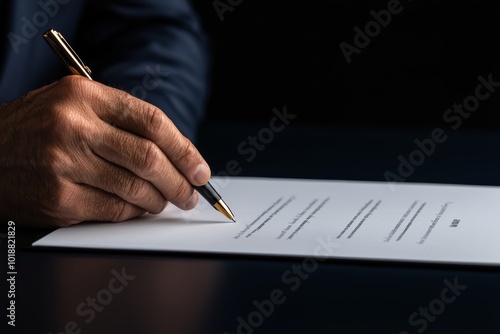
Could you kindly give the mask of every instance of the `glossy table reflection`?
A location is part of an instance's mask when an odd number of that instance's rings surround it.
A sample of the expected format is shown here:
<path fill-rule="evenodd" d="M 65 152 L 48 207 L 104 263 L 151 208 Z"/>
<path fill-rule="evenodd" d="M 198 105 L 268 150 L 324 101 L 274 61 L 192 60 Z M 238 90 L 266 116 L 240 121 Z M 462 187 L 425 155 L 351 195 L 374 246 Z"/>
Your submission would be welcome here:
<path fill-rule="evenodd" d="M 115 252 L 18 249 L 17 260 L 18 272 L 16 290 L 16 332 L 23 333 L 342 333 L 494 333 L 500 326 L 497 319 L 500 309 L 500 268 L 485 268 L 332 261 L 313 266 L 301 259 L 224 256 L 197 254 Z M 397 168 L 398 156 L 412 152 L 415 138 L 425 138 L 431 129 L 411 130 L 329 128 L 316 126 L 290 126 L 278 133 L 250 161 L 237 150 L 239 146 L 268 125 L 208 124 L 201 132 L 198 146 L 213 168 L 214 174 L 237 170 L 226 168 L 229 161 L 237 161 L 240 175 L 372 180 L 384 180 L 383 172 Z M 500 135 L 488 132 L 458 132 L 452 134 L 406 181 L 500 185 Z M 27 240 L 39 231 L 18 231 L 19 241 Z M 448 285 L 454 283 L 464 287 L 454 298 Z M 211 146 L 217 142 L 217 151 Z"/>

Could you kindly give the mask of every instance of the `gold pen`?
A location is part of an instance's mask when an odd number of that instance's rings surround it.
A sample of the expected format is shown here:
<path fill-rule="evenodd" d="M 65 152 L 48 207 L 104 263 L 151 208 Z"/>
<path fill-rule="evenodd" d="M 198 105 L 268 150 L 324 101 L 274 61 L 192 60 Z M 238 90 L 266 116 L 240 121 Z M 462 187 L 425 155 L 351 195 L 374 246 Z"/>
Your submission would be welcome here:
<path fill-rule="evenodd" d="M 76 75 L 80 75 L 92 80 L 91 76 L 92 72 L 88 66 L 86 66 L 69 44 L 59 32 L 51 28 L 42 35 L 52 49 L 62 60 L 70 71 L 72 73 Z M 234 215 L 218 193 L 209 183 L 202 186 L 193 186 L 216 210 L 220 212 L 229 219 L 235 222 Z"/>
<path fill-rule="evenodd" d="M 43 36 L 52 49 L 61 59 L 72 73 L 76 75 L 80 75 L 92 80 L 91 75 L 92 73 L 89 67 L 84 64 L 83 62 L 69 44 L 60 33 L 53 29 L 49 29 L 51 30 L 46 31 Z"/>

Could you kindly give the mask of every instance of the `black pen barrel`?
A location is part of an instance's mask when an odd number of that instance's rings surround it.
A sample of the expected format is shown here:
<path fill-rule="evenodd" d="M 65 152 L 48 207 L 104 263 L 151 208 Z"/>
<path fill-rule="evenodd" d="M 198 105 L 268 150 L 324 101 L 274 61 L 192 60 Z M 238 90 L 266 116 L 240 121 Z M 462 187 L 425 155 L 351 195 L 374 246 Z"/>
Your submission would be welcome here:
<path fill-rule="evenodd" d="M 197 190 L 211 205 L 213 205 L 218 202 L 222 198 L 212 186 L 210 183 L 206 183 L 205 185 L 201 186 L 193 186 L 193 188 Z"/>

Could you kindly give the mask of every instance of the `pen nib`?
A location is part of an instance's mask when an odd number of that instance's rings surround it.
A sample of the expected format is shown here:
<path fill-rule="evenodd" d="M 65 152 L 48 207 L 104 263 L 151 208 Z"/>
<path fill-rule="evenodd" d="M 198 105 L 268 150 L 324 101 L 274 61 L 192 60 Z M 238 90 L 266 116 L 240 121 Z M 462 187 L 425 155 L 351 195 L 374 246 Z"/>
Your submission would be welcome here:
<path fill-rule="evenodd" d="M 216 210 L 220 212 L 229 219 L 233 221 L 233 222 L 237 222 L 234 220 L 234 216 L 230 210 L 222 199 L 221 199 L 213 205 Z"/>

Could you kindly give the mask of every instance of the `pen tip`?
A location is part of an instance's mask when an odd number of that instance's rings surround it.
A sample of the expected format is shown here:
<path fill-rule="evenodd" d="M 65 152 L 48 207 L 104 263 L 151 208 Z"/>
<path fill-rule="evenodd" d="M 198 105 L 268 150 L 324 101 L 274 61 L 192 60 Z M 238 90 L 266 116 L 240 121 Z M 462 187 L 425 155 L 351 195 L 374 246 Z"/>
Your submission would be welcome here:
<path fill-rule="evenodd" d="M 236 223 L 236 221 L 233 217 L 232 221 L 235 223 Z"/>

